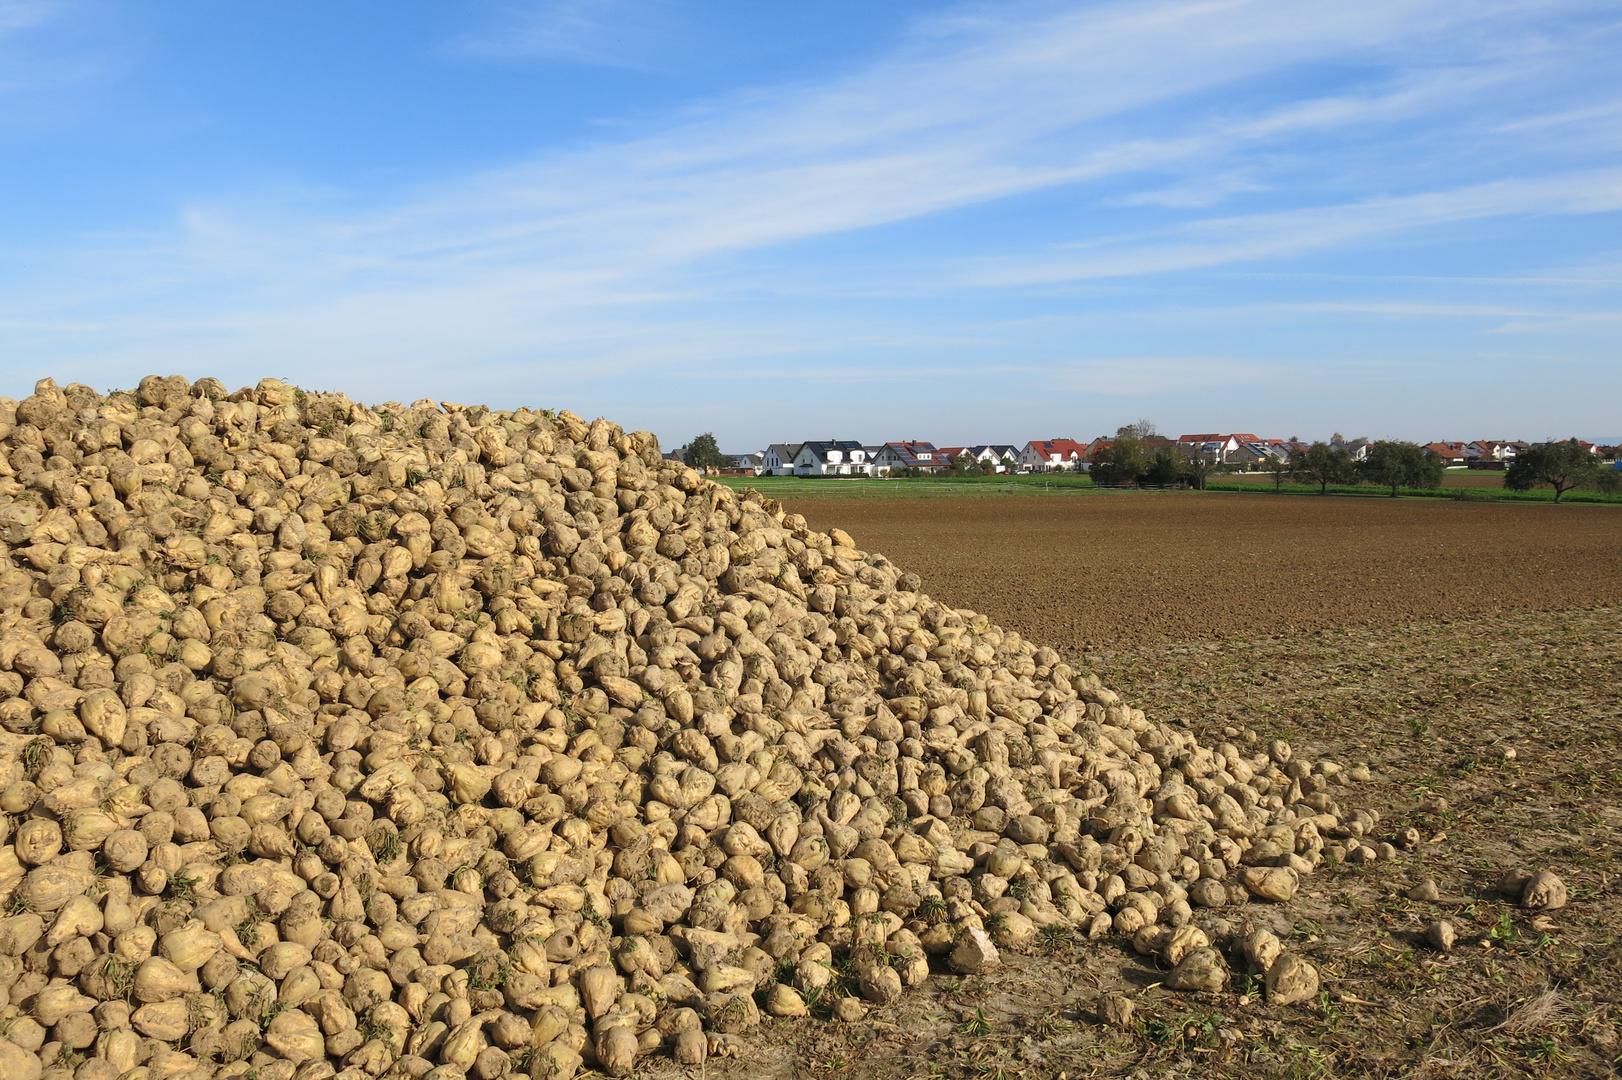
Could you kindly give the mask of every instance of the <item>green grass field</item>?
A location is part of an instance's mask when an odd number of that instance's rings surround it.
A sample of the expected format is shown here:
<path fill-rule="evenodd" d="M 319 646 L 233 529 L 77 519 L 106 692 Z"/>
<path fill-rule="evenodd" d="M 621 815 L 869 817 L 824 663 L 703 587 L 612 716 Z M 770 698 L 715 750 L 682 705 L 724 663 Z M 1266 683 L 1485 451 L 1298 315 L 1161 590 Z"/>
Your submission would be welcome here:
<path fill-rule="evenodd" d="M 720 477 L 719 481 L 734 489 L 752 488 L 777 499 L 842 498 L 911 498 L 1026 495 L 1031 496 L 1050 496 L 1095 491 L 1092 481 L 1084 475 L 1055 474 L 1047 475 L 932 478 L 880 478 Z"/>
<path fill-rule="evenodd" d="M 899 478 L 723 477 L 718 480 L 737 491 L 749 487 L 774 498 L 789 500 L 816 499 L 1047 496 L 1108 493 L 1108 489 L 1097 488 L 1086 474 L 1042 474 L 979 477 Z M 1400 497 L 1470 501 L 1553 502 L 1554 493 L 1549 488 L 1517 493 L 1500 488 L 1502 473 L 1447 473 L 1441 490 L 1401 489 Z M 1271 479 L 1261 474 L 1213 476 L 1207 483 L 1206 491 L 1295 495 L 1318 495 L 1318 485 L 1286 483 L 1276 490 Z M 1385 497 L 1388 490 L 1368 485 L 1330 485 L 1326 494 L 1359 497 Z M 1622 495 L 1609 495 L 1591 491 L 1567 491 L 1562 502 L 1622 504 Z"/>
<path fill-rule="evenodd" d="M 1482 483 L 1448 484 L 1445 477 L 1442 489 L 1399 489 L 1399 497 L 1410 498 L 1453 499 L 1459 501 L 1553 503 L 1554 490 L 1543 488 L 1520 492 L 1504 489 L 1500 486 Z M 1272 481 L 1247 477 L 1237 481 L 1226 478 L 1207 482 L 1207 490 L 1214 492 L 1275 493 Z M 1622 495 L 1570 489 L 1564 495 L 1561 503 L 1613 504 L 1622 503 Z M 1325 493 L 1330 495 L 1364 497 L 1389 497 L 1389 489 L 1365 485 L 1339 485 L 1331 484 Z M 1320 495 L 1320 486 L 1287 483 L 1277 490 L 1281 495 Z"/>

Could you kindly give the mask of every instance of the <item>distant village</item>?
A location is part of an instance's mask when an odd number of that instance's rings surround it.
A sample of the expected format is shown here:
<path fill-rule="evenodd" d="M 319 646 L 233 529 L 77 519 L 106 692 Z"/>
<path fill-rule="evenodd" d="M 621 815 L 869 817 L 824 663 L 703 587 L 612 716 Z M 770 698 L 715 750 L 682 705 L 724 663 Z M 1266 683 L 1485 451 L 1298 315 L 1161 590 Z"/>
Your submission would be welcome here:
<path fill-rule="evenodd" d="M 1025 443 L 942 446 L 919 440 L 866 444 L 851 439 L 772 444 L 762 451 L 725 455 L 731 466 L 715 470 L 723 474 L 765 476 L 915 476 L 970 471 L 1014 474 L 1084 472 L 1114 445 L 1115 439 L 1100 437 L 1086 443 L 1067 438 L 1033 440 Z M 1151 434 L 1141 440 L 1148 450 L 1170 445 L 1186 455 L 1202 457 L 1225 471 L 1261 470 L 1273 462 L 1288 463 L 1292 455 L 1308 449 L 1309 444 L 1301 440 L 1264 438 L 1248 433 L 1197 433 L 1170 438 Z M 1424 444 L 1451 468 L 1503 469 L 1533 443 L 1489 439 L 1465 442 L 1441 441 Z M 1329 444 L 1346 450 L 1355 460 L 1364 460 L 1374 444 L 1368 439 L 1344 439 L 1337 435 Z M 1616 461 L 1622 448 L 1578 441 L 1600 460 Z M 686 446 L 670 452 L 667 457 L 684 459 Z"/>

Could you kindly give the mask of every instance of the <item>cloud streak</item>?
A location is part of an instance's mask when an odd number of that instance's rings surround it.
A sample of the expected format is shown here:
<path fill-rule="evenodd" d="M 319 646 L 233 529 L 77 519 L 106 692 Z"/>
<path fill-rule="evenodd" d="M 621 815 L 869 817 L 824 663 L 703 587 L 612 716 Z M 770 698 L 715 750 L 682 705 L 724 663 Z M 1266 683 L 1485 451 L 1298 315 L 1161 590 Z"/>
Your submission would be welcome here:
<path fill-rule="evenodd" d="M 1162 0 L 1150 3 L 1001 5 L 961 9 L 918 24 L 894 54 L 836 79 L 743 91 L 674 113 L 640 135 L 566 152 L 539 150 L 528 160 L 401 193 L 219 195 L 180 209 L 172 226 L 10 256 L 16 270 L 0 304 L 0 344 L 116 369 L 161 355 L 253 367 L 276 361 L 320 371 L 431 381 L 449 354 L 478 366 L 473 383 L 588 381 L 689 370 L 724 372 L 845 347 L 882 355 L 883 317 L 831 318 L 810 308 L 819 295 L 893 292 L 951 300 L 1280 261 L 1412 239 L 1462 224 L 1535 215 L 1602 215 L 1622 209 L 1622 171 L 1609 146 L 1535 161 L 1539 138 L 1569 150 L 1569 131 L 1608 117 L 1607 105 L 1577 108 L 1562 74 L 1562 45 L 1601 4 L 1376 0 L 1354 5 L 1302 5 L 1291 0 Z M 501 38 L 459 39 L 455 49 L 620 63 L 603 34 L 625 0 L 569 0 L 534 7 Z M 1209 367 L 1163 348 L 1107 391 L 1124 394 L 1188 380 Z M 839 244 L 943 221 L 928 253 L 883 248 L 872 257 L 839 251 Z M 1055 204 L 1051 228 L 1006 233 L 972 215 L 1044 198 Z M 1454 149 L 1468 167 L 1409 166 L 1412 157 Z M 9 13 L 41 6 L 0 0 L 0 34 Z M 1223 385 L 1269 369 L 1235 364 Z M 1344 73 L 1337 83 L 1303 77 L 1325 69 Z"/>
<path fill-rule="evenodd" d="M 57 0 L 0 0 L 0 39 L 22 30 L 29 29 L 46 21 L 60 10 L 62 4 Z"/>
<path fill-rule="evenodd" d="M 1307 100 L 1159 138 L 1088 132 L 1085 127 L 1270 71 L 1441 32 L 1468 21 L 1457 4 L 1372 3 L 1337 12 L 1311 11 L 1273 0 L 1226 1 L 1083 9 L 1029 21 L 942 20 L 919 31 L 901 55 L 834 84 L 755 93 L 711 106 L 702 116 L 655 135 L 484 174 L 406 199 L 386 211 L 299 220 L 299 209 L 221 203 L 191 209 L 173 252 L 213 264 L 213 241 L 225 233 L 233 251 L 274 262 L 281 251 L 302 262 L 316 254 L 318 276 L 391 270 L 406 279 L 476 265 L 520 261 L 563 267 L 572 275 L 591 263 L 622 274 L 629 255 L 638 269 L 863 229 L 1042 190 L 1204 162 L 1216 149 L 1303 131 L 1324 133 L 1414 107 L 1414 99 L 1456 93 L 1482 78 L 1471 73 L 1394 93 Z M 1123 201 L 1154 202 L 1153 193 Z"/>
<path fill-rule="evenodd" d="M 1161 235 L 1102 240 L 1086 245 L 1093 250 L 1075 255 L 991 264 L 964 277 L 971 284 L 1009 286 L 1172 272 L 1275 257 L 1291 257 L 1322 248 L 1359 242 L 1378 236 L 1488 218 L 1526 214 L 1595 214 L 1622 210 L 1622 169 L 1582 172 L 1532 180 L 1512 180 L 1389 199 L 1198 221 Z"/>
<path fill-rule="evenodd" d="M 537 3 L 512 2 L 501 5 L 491 26 L 458 38 L 449 45 L 449 52 L 472 57 L 508 60 L 537 58 L 632 69 L 648 67 L 648 58 L 656 46 L 683 32 L 671 4 L 662 0 L 545 0 Z"/>
<path fill-rule="evenodd" d="M 1227 1 L 1081 9 L 1024 21 L 942 20 L 919 31 L 899 56 L 830 85 L 790 88 L 719 103 L 706 115 L 650 137 L 473 178 L 463 187 L 401 209 L 423 240 L 443 230 L 442 247 L 499 258 L 526 250 L 589 257 L 634 250 L 638 259 L 677 261 L 852 231 L 1064 186 L 1166 169 L 1188 168 L 1268 139 L 1384 121 L 1470 90 L 1494 76 L 1468 70 L 1443 73 L 1383 92 L 1308 99 L 1246 117 L 1217 117 L 1205 124 L 1153 123 L 1183 130 L 1160 138 L 1091 129 L 1269 72 L 1440 33 L 1471 21 L 1452 4 L 1368 4 L 1328 13 L 1270 0 Z"/>

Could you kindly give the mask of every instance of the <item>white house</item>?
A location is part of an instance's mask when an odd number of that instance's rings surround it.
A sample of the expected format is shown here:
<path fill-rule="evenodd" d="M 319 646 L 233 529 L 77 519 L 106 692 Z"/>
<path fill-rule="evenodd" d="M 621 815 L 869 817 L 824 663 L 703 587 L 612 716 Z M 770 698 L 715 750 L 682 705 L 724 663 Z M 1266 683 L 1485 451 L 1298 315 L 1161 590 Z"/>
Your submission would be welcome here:
<path fill-rule="evenodd" d="M 871 458 L 874 475 L 887 475 L 892 472 L 911 468 L 927 472 L 933 472 L 949 466 L 949 461 L 939 455 L 937 448 L 932 443 L 915 441 L 885 443 Z"/>
<path fill-rule="evenodd" d="M 1251 463 L 1260 457 L 1255 445 L 1265 442 L 1252 433 L 1237 433 L 1229 434 L 1205 433 L 1180 436 L 1177 441 L 1179 448 L 1186 451 L 1198 453 L 1217 464 Z"/>
<path fill-rule="evenodd" d="M 982 465 L 991 464 L 998 473 L 1007 472 L 1019 466 L 1019 450 L 1010 444 L 989 444 L 965 448 L 967 453 Z"/>
<path fill-rule="evenodd" d="M 1289 446 L 1284 440 L 1274 439 L 1259 439 L 1252 442 L 1244 442 L 1235 458 L 1239 463 L 1248 465 L 1262 463 L 1273 460 L 1287 461 L 1289 457 Z"/>
<path fill-rule="evenodd" d="M 810 441 L 801 446 L 793 461 L 793 475 L 812 476 L 837 475 L 843 476 L 860 475 L 871 475 L 872 468 L 865 448 L 859 442 L 846 440 Z"/>
<path fill-rule="evenodd" d="M 762 455 L 760 467 L 760 475 L 771 476 L 794 475 L 794 463 L 804 444 L 771 444 Z"/>
<path fill-rule="evenodd" d="M 1072 439 L 1035 440 L 1027 443 L 1019 454 L 1018 463 L 1022 470 L 1035 472 L 1076 471 L 1087 458 L 1087 449 Z"/>
<path fill-rule="evenodd" d="M 1515 460 L 1520 449 L 1524 448 L 1526 444 L 1512 441 L 1492 440 L 1480 440 L 1470 444 L 1469 450 L 1476 456 L 1492 459 L 1496 461 L 1505 462 Z"/>

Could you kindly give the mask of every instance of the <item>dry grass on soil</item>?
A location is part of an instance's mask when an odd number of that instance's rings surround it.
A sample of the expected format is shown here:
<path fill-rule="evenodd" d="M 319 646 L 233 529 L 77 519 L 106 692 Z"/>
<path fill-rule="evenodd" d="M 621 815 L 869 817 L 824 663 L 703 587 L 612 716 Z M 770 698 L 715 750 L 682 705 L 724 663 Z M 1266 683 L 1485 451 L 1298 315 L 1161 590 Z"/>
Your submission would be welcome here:
<path fill-rule="evenodd" d="M 1222 995 L 1178 994 L 1158 986 L 1165 973 L 1120 942 L 1049 944 L 1006 959 L 1001 973 L 962 980 L 940 976 L 863 1025 L 805 1025 L 773 1020 L 753 1041 L 750 1060 L 716 1076 L 991 1077 L 1589 1077 L 1614 1075 L 1622 1004 L 1622 910 L 1616 887 L 1622 868 L 1621 666 L 1616 651 L 1622 612 L 1606 609 L 1572 614 L 1542 613 L 1126 650 L 1096 656 L 1093 669 L 1152 716 L 1190 725 L 1205 743 L 1233 728 L 1293 738 L 1298 754 L 1372 763 L 1376 777 L 1350 801 L 1382 809 L 1384 831 L 1415 824 L 1430 842 L 1396 861 L 1321 870 L 1287 911 L 1255 904 L 1223 910 L 1232 923 L 1270 925 L 1321 968 L 1326 982 L 1319 1001 L 1292 1008 L 1272 1008 L 1242 985 Z M 1571 906 L 1535 920 L 1491 891 L 1500 870 L 1516 864 L 1556 870 L 1573 890 Z M 1119 991 L 1135 1000 L 1138 1024 L 1124 1032 L 1103 1026 L 1096 1011 L 1103 996 Z M 1437 917 L 1456 921 L 1461 943 L 1447 956 L 1422 944 L 1423 927 Z M 1402 895 L 1413 880 L 1436 879 L 1443 901 L 1413 902 Z M 1422 801 L 1445 798 L 1446 809 L 1420 811 Z"/>
<path fill-rule="evenodd" d="M 924 989 L 852 1026 L 770 1021 L 742 1062 L 710 1062 L 710 1075 L 909 1078 L 1114 1077 L 1587 1077 L 1616 1075 L 1622 1014 L 1622 744 L 1622 609 L 1613 605 L 1619 578 L 1599 556 L 1602 536 L 1617 537 L 1603 509 L 1506 507 L 1400 505 L 1387 510 L 1337 499 L 1384 540 L 1417 539 L 1440 524 L 1451 538 L 1530 552 L 1538 539 L 1557 545 L 1530 583 L 1501 575 L 1514 560 L 1499 555 L 1466 575 L 1445 559 L 1382 563 L 1373 540 L 1358 541 L 1348 510 L 1297 508 L 1295 499 L 1269 522 L 1296 543 L 1338 538 L 1342 556 L 1359 567 L 1409 566 L 1399 583 L 1335 590 L 1322 576 L 1313 602 L 1290 603 L 1293 582 L 1336 571 L 1327 555 L 1305 565 L 1275 557 L 1239 567 L 1217 558 L 1223 603 L 1203 602 L 1189 587 L 1166 589 L 1167 603 L 1142 613 L 1128 646 L 1093 651 L 1088 666 L 1153 717 L 1190 726 L 1204 743 L 1289 737 L 1301 755 L 1371 763 L 1375 777 L 1346 801 L 1382 810 L 1385 833 L 1415 824 L 1428 841 L 1394 862 L 1321 869 L 1287 911 L 1253 904 L 1222 911 L 1236 925 L 1273 925 L 1323 970 L 1324 994 L 1311 1005 L 1275 1009 L 1244 983 L 1221 995 L 1174 994 L 1159 985 L 1164 973 L 1123 943 L 1048 941 L 988 977 L 932 977 Z M 1139 496 L 1098 511 L 1089 523 L 1093 587 L 1064 590 L 1071 604 L 1116 605 L 1107 619 L 1090 621 L 1090 641 L 1124 624 L 1141 592 L 1108 583 L 1166 559 L 1163 576 L 1194 586 L 1198 562 L 1179 553 L 1188 534 L 1231 517 Z M 896 547 L 899 528 L 880 535 L 881 514 L 845 518 L 857 538 L 922 571 L 956 602 L 988 610 L 1017 598 L 997 618 L 1037 639 L 1053 639 L 1040 561 L 1004 575 L 953 573 L 953 549 L 992 529 L 975 505 L 948 516 L 933 504 L 929 526 L 939 542 L 932 561 Z M 1571 906 L 1534 919 L 1491 891 L 1499 871 L 1514 864 L 1556 870 L 1572 889 Z M 1135 1024 L 1124 1032 L 1102 1025 L 1097 1003 L 1118 991 L 1138 1004 Z M 1424 925 L 1444 916 L 1459 925 L 1459 946 L 1443 955 L 1422 943 Z M 1405 899 L 1408 885 L 1430 876 L 1445 898 L 1433 904 Z M 1314 630 L 1256 633 L 1257 613 Z M 1540 597 L 1587 610 L 1522 610 Z M 1008 501 L 993 509 L 1023 515 L 1051 508 Z M 1596 555 L 1586 589 L 1567 581 Z M 1167 642 L 1186 626 L 1205 639 Z M 954 564 L 995 563 L 998 552 Z"/>

